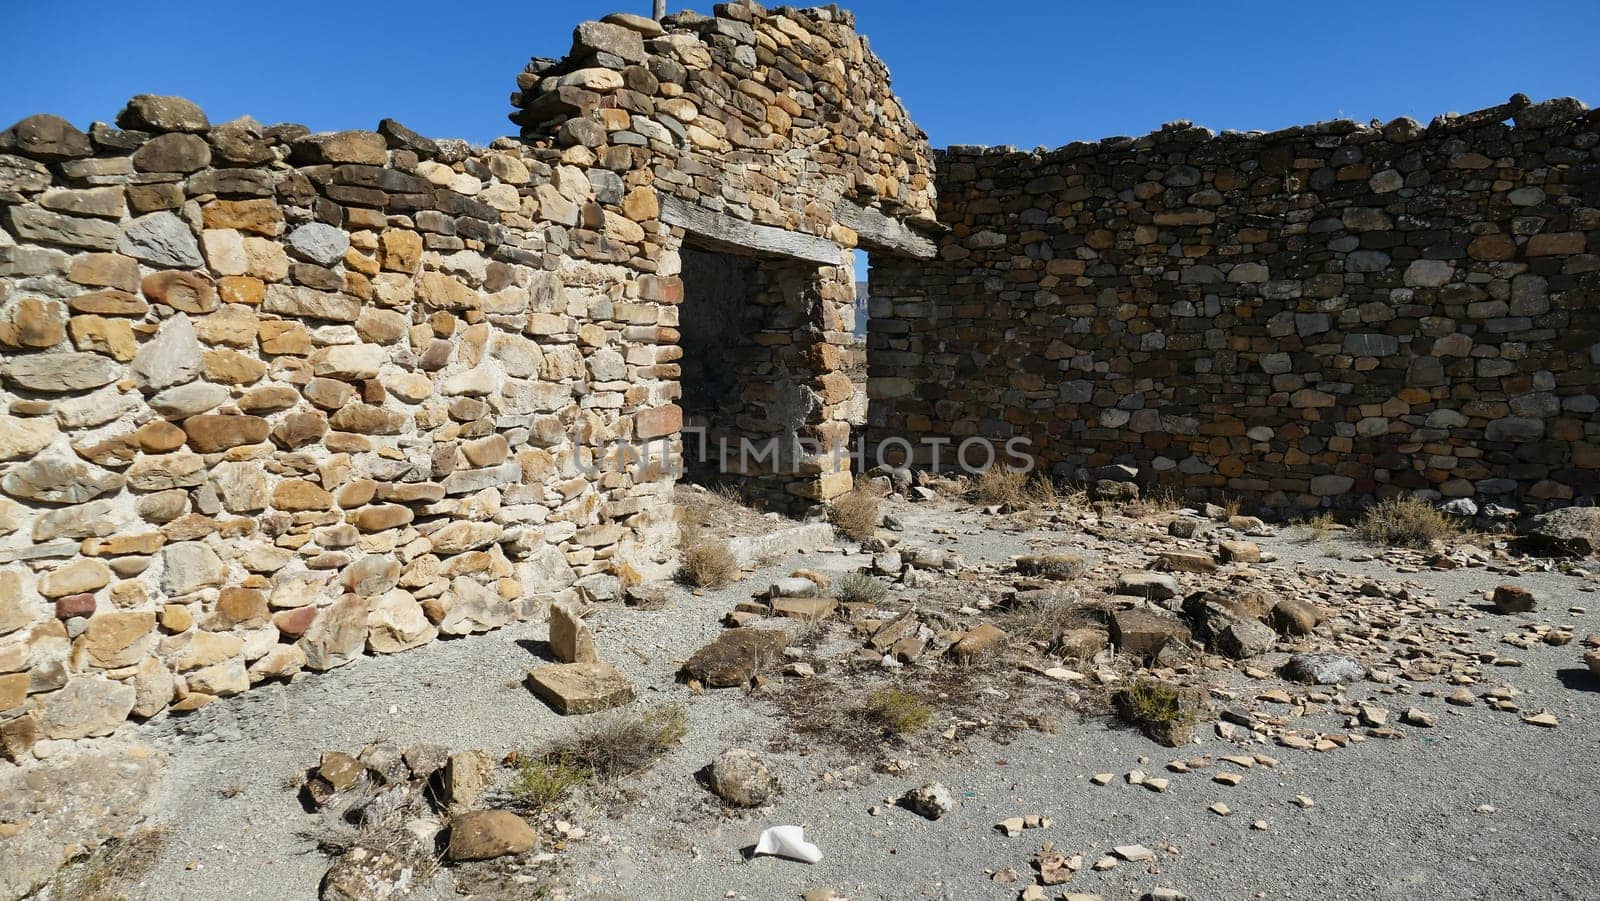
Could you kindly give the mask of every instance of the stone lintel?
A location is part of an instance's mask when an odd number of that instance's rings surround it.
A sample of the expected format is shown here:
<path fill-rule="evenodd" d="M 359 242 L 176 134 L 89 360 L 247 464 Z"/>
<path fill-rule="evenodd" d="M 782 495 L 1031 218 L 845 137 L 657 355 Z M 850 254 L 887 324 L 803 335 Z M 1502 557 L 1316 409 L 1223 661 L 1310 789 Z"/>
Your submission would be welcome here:
<path fill-rule="evenodd" d="M 835 266 L 841 263 L 843 249 L 836 243 L 828 239 L 749 222 L 672 196 L 661 198 L 660 216 L 662 221 L 714 242 L 754 253 L 780 256 Z"/>

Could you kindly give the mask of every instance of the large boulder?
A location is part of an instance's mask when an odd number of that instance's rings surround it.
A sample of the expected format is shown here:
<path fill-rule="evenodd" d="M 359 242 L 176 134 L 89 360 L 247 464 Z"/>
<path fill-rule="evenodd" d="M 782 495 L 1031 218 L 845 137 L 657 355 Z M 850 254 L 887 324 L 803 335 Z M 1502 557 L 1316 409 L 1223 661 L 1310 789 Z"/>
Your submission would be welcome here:
<path fill-rule="evenodd" d="M 726 631 L 694 654 L 683 666 L 682 673 L 687 678 L 696 680 L 708 687 L 733 687 L 745 685 L 761 671 L 780 659 L 788 641 L 788 634 L 783 630 L 740 628 Z"/>
<path fill-rule="evenodd" d="M 1115 612 L 1110 619 L 1110 636 L 1117 649 L 1123 653 L 1143 659 L 1153 659 L 1169 642 L 1186 643 L 1191 639 L 1191 630 L 1179 618 L 1148 608 L 1134 608 Z"/>
<path fill-rule="evenodd" d="M 1545 556 L 1582 557 L 1594 554 L 1600 547 L 1600 507 L 1569 507 L 1533 516 L 1522 541 L 1523 546 L 1531 552 Z"/>
<path fill-rule="evenodd" d="M 22 898 L 47 883 L 70 857 L 94 849 L 111 837 L 126 836 L 153 809 L 165 761 L 142 744 L 87 749 L 42 761 L 34 766 L 0 768 L 0 822 L 22 826 L 21 831 L 0 833 L 0 898 Z"/>

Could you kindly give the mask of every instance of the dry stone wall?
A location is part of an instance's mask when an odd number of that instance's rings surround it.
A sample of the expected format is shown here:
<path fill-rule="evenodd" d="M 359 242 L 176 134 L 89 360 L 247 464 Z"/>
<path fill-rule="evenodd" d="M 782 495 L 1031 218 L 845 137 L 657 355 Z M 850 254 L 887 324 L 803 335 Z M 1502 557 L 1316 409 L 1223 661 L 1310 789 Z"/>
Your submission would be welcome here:
<path fill-rule="evenodd" d="M 1207 498 L 1242 496 L 1277 507 L 1355 506 L 1377 494 L 1423 491 L 1449 497 L 1550 504 L 1594 495 L 1600 478 L 1600 117 L 1570 98 L 1532 105 L 1520 95 L 1504 106 L 1422 124 L 1405 118 L 1381 126 L 1335 122 L 1271 133 L 1221 134 L 1179 122 L 1142 138 L 1115 138 L 1041 153 L 955 146 L 939 157 L 939 221 L 951 229 L 930 265 L 873 259 L 870 294 L 871 437 L 1028 438 L 1038 459 L 1060 475 L 1078 476 L 1115 463 L 1138 468 L 1141 479 Z"/>
<path fill-rule="evenodd" d="M 31 116 L 0 135 L 0 757 L 26 761 L 67 741 L 111 733 L 127 718 L 194 709 L 259 683 L 522 620 L 569 596 L 612 597 L 625 582 L 666 573 L 672 562 L 671 471 L 658 453 L 644 466 L 618 444 L 679 446 L 679 250 L 685 240 L 747 240 L 762 252 L 811 261 L 802 274 L 847 307 L 849 221 L 894 235 L 901 219 L 932 216 L 931 154 L 889 91 L 884 70 L 837 10 L 771 12 L 741 3 L 666 24 L 624 15 L 578 27 L 571 59 L 525 74 L 516 115 L 525 132 L 483 148 L 425 138 L 388 119 L 375 131 L 324 133 L 244 119 L 217 125 L 181 98 L 137 96 L 115 120 L 83 131 L 56 116 Z M 808 345 L 800 386 L 825 399 L 830 355 Z M 826 344 L 838 328 L 820 310 L 795 343 Z M 825 431 L 832 413 L 819 401 L 801 427 Z M 784 489 L 824 496 L 820 472 Z"/>

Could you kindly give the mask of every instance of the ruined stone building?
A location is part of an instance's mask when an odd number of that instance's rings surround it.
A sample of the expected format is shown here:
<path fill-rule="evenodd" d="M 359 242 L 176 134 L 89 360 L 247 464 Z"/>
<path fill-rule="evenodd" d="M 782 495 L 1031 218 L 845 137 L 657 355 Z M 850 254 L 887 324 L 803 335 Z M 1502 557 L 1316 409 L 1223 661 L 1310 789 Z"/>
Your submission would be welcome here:
<path fill-rule="evenodd" d="M 671 573 L 675 454 L 771 439 L 769 456 L 728 467 L 775 507 L 803 508 L 851 489 L 851 359 L 856 248 L 872 253 L 868 438 L 1024 437 L 1057 475 L 1114 462 L 1181 489 L 1313 507 L 1401 489 L 1529 503 L 1592 495 L 1600 463 L 1595 292 L 1600 264 L 1600 121 L 1572 102 L 1512 106 L 1422 125 L 1335 123 L 1267 135 L 1221 135 L 1186 126 L 1044 153 L 956 148 L 934 155 L 848 13 L 730 4 L 657 22 L 623 14 L 580 25 L 564 61 L 534 61 L 517 79 L 517 136 L 480 148 L 422 137 L 387 119 L 376 130 L 323 133 L 243 119 L 214 125 L 190 102 L 146 95 L 86 132 L 52 115 L 31 116 L 0 135 L 0 751 L 17 759 L 37 740 L 105 735 L 126 718 L 196 708 L 259 683 L 529 618 L 560 597 L 613 598 L 624 584 Z"/>

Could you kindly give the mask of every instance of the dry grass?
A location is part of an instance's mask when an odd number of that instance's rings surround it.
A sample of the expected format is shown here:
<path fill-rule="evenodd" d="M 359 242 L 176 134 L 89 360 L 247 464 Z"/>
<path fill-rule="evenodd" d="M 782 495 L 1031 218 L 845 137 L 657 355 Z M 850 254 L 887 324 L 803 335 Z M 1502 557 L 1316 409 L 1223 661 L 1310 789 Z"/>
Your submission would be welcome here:
<path fill-rule="evenodd" d="M 1026 495 L 1026 490 L 1029 479 L 1028 473 L 999 467 L 990 467 L 977 477 L 974 487 L 975 496 L 980 503 L 985 505 L 1020 506 Z"/>
<path fill-rule="evenodd" d="M 877 603 L 885 597 L 888 589 L 885 583 L 869 575 L 862 573 L 851 573 L 837 579 L 832 586 L 832 595 L 839 600 L 849 603 Z"/>
<path fill-rule="evenodd" d="M 570 736 L 552 743 L 537 755 L 518 757 L 518 778 L 512 790 L 518 800 L 537 809 L 547 809 L 559 803 L 569 792 L 580 784 L 593 783 L 608 786 L 646 769 L 664 754 L 678 745 L 687 733 L 687 714 L 680 704 L 668 704 L 647 710 L 618 712 L 580 725 Z"/>
<path fill-rule="evenodd" d="M 839 532 L 854 540 L 861 541 L 873 536 L 881 519 L 880 510 L 882 498 L 878 490 L 865 480 L 858 480 L 854 488 L 849 492 L 833 500 L 829 508 L 829 520 Z"/>
<path fill-rule="evenodd" d="M 874 692 L 862 706 L 860 711 L 865 719 L 895 736 L 902 737 L 913 735 L 925 727 L 932 716 L 933 708 L 912 693 L 895 688 L 885 688 Z"/>
<path fill-rule="evenodd" d="M 1052 644 L 1068 629 L 1089 625 L 1094 622 L 1093 605 L 1085 606 L 1076 591 L 1061 591 L 1040 602 L 1021 605 L 1010 609 L 997 625 L 1013 637 L 1019 640 Z"/>
<path fill-rule="evenodd" d="M 1303 520 L 1292 525 L 1290 529 L 1291 536 L 1296 540 L 1305 543 L 1314 543 L 1326 541 L 1332 537 L 1337 530 L 1337 525 L 1332 515 L 1327 513 Z"/>
<path fill-rule="evenodd" d="M 741 573 L 737 558 L 725 540 L 706 537 L 698 529 L 685 526 L 680 528 L 680 544 L 682 555 L 680 578 L 689 585 L 702 588 L 716 588 L 730 584 L 738 579 Z"/>
<path fill-rule="evenodd" d="M 976 500 L 984 506 L 999 506 L 1014 510 L 1028 510 L 1060 504 L 1065 496 L 1050 478 L 1029 472 L 1011 470 L 1000 466 L 993 466 L 981 473 L 974 482 L 973 490 Z"/>
<path fill-rule="evenodd" d="M 1447 514 L 1437 509 L 1429 502 L 1413 498 L 1391 498 L 1380 501 L 1367 510 L 1357 525 L 1357 534 L 1370 543 L 1382 546 L 1427 549 L 1433 542 L 1461 535 L 1462 531 L 1456 522 Z"/>
<path fill-rule="evenodd" d="M 1138 503 L 1144 511 L 1151 513 L 1162 513 L 1175 511 L 1184 508 L 1187 504 L 1181 495 L 1173 488 L 1169 486 L 1159 486 L 1142 495 Z"/>
<path fill-rule="evenodd" d="M 64 901 L 125 901 L 132 896 L 126 893 L 151 871 L 161 858 L 171 831 L 162 825 L 138 829 L 119 839 L 112 839 L 94 851 L 60 870 L 38 897 L 60 898 Z"/>

